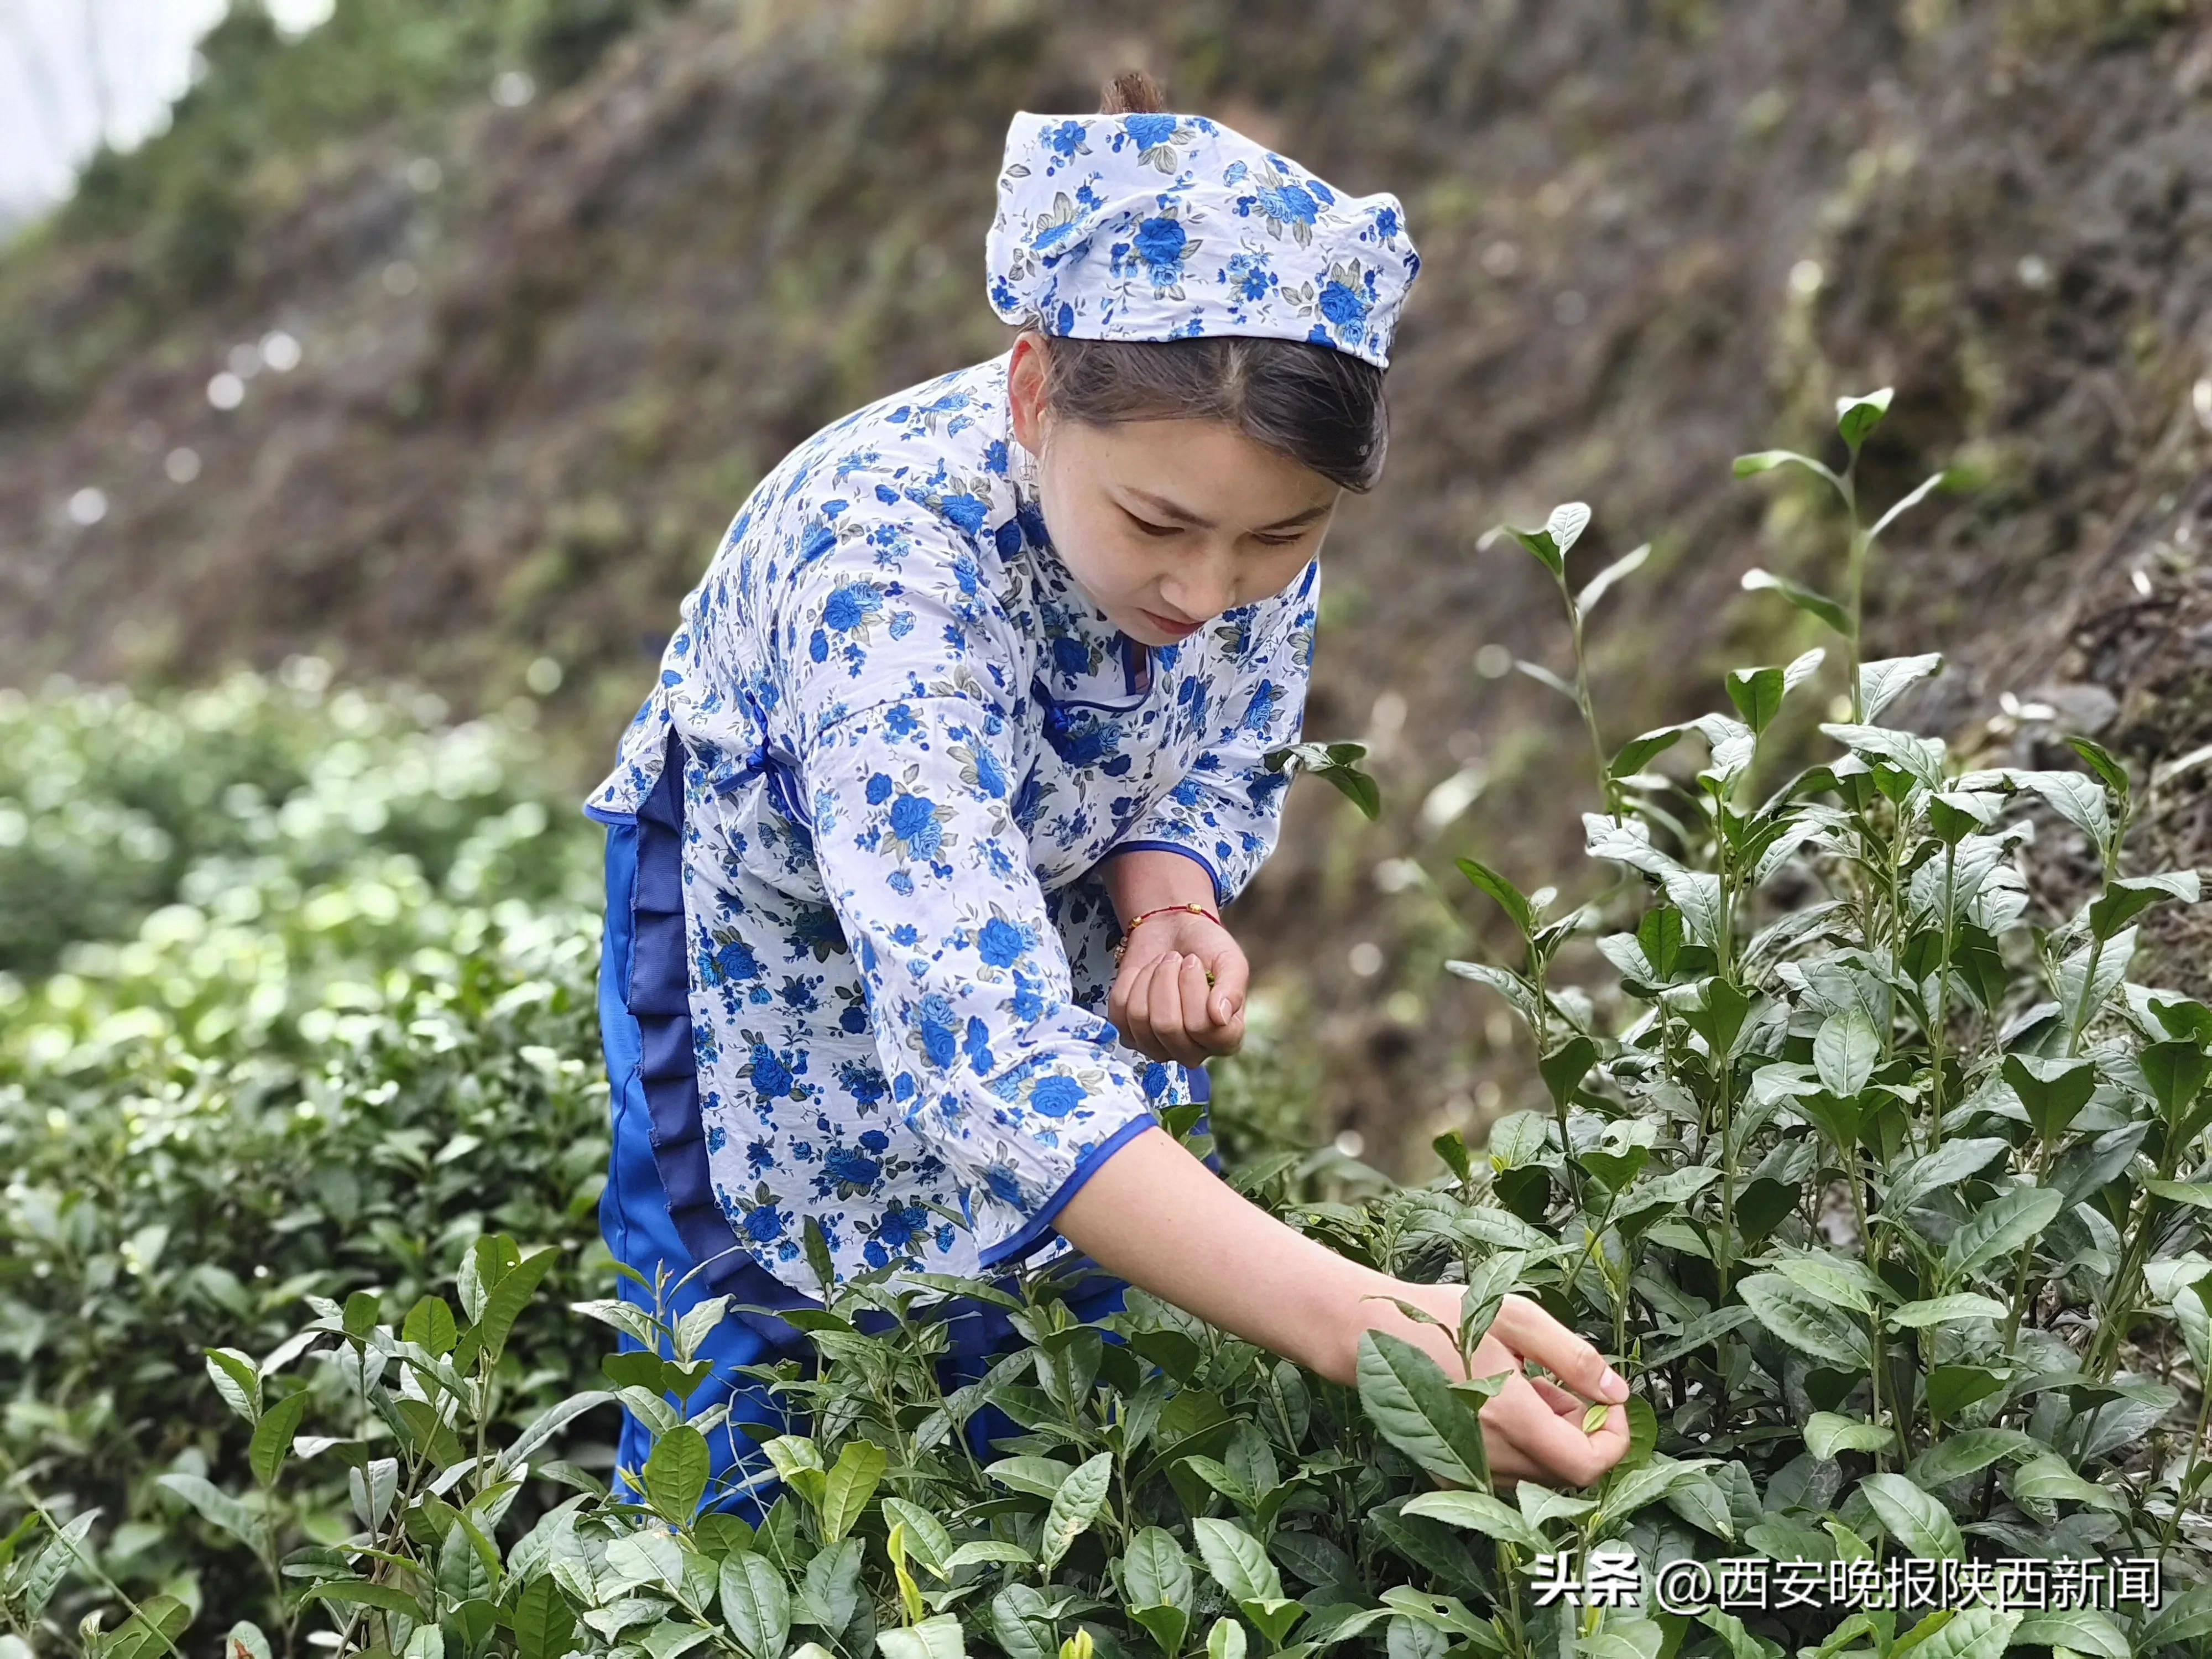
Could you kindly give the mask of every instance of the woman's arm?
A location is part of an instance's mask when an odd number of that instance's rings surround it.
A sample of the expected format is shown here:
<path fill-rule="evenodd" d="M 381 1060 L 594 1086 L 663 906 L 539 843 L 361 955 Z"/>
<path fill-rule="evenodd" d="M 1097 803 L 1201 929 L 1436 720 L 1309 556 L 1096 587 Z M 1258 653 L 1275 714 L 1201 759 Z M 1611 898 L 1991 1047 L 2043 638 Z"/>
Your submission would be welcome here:
<path fill-rule="evenodd" d="M 1455 1328 L 1461 1289 L 1449 1285 L 1415 1285 L 1350 1261 L 1271 1216 L 1224 1182 L 1163 1128 L 1140 1133 L 1106 1159 L 1054 1216 L 1054 1226 L 1104 1269 L 1204 1320 L 1344 1384 L 1354 1381 L 1359 1335 L 1371 1327 L 1424 1347 L 1454 1377 L 1465 1374 L 1449 1333 L 1407 1317 L 1387 1298 L 1402 1297 Z M 1619 1461 L 1627 1446 L 1626 1413 L 1616 1406 L 1596 1434 L 1584 1434 L 1578 1422 L 1585 1401 L 1625 1401 L 1628 1389 L 1596 1350 L 1524 1297 L 1509 1297 L 1477 1358 L 1478 1374 L 1512 1370 L 1516 1376 L 1481 1412 L 1494 1468 L 1502 1477 L 1588 1485 Z M 1556 1398 L 1519 1375 L 1520 1358 L 1535 1358 L 1583 1399 Z"/>
<path fill-rule="evenodd" d="M 1110 853 L 1101 864 L 1101 877 L 1123 927 L 1144 911 L 1193 902 L 1214 908 L 1215 887 L 1206 866 L 1182 853 L 1161 849 L 1140 848 Z"/>

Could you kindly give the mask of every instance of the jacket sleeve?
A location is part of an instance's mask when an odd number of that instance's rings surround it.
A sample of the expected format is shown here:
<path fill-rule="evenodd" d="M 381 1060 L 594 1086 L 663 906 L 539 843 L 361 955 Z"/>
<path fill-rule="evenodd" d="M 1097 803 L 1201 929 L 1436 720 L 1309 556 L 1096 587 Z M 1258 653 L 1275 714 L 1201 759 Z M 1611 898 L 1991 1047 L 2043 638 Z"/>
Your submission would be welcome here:
<path fill-rule="evenodd" d="M 1027 683 L 1012 671 L 1023 658 L 1012 624 L 969 568 L 915 575 L 912 560 L 895 579 L 853 571 L 803 582 L 778 634 L 794 648 L 787 692 L 799 702 L 797 757 L 817 868 L 857 963 L 879 1060 L 903 1119 L 947 1162 L 986 1267 L 1023 1255 L 1047 1238 L 1052 1217 L 1107 1156 L 1157 1121 L 1114 1026 L 1073 1000 L 1069 963 L 1010 804 L 1018 781 Z"/>
<path fill-rule="evenodd" d="M 1111 851 L 1165 850 L 1181 853 L 1203 866 L 1212 880 L 1217 904 L 1225 906 L 1242 892 L 1277 845 L 1288 775 L 1267 770 L 1262 761 L 1267 752 L 1298 740 L 1312 659 L 1319 572 L 1318 559 L 1310 562 L 1301 578 L 1275 599 L 1252 606 L 1238 672 L 1214 714 L 1212 732 L 1187 775 L 1136 819 Z"/>

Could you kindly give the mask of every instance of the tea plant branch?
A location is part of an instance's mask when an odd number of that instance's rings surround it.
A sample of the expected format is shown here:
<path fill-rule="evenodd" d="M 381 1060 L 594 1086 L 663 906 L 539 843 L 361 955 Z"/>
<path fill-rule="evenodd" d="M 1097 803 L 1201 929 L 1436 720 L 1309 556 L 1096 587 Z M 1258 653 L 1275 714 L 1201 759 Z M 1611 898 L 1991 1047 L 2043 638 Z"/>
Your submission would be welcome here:
<path fill-rule="evenodd" d="M 1956 839 L 1946 837 L 1944 850 L 1944 877 L 1942 891 L 1942 922 L 1933 1006 L 1928 1025 L 1930 1060 L 1929 1085 L 1931 1103 L 1928 1147 L 1930 1152 L 1940 1146 L 1945 1105 L 1945 1077 L 1948 1017 L 1948 992 L 1952 957 L 1955 947 L 1955 908 Z"/>
<path fill-rule="evenodd" d="M 1577 501 L 1557 506 L 1540 529 L 1525 530 L 1503 523 L 1493 526 L 1477 540 L 1477 550 L 1486 550 L 1500 534 L 1511 535 L 1544 567 L 1559 592 L 1568 617 L 1575 671 L 1571 686 L 1531 662 L 1516 663 L 1523 672 L 1566 696 L 1575 704 L 1589 740 L 1600 795 L 1607 815 L 1618 820 L 1623 811 L 1623 786 L 1610 767 L 1590 691 L 1584 628 L 1585 617 L 1611 586 L 1641 567 L 1649 558 L 1651 544 L 1644 543 L 1598 573 L 1577 594 L 1568 584 L 1565 559 L 1591 520 L 1588 505 Z"/>
<path fill-rule="evenodd" d="M 1841 475 L 1814 458 L 1788 450 L 1769 450 L 1737 456 L 1732 466 L 1735 477 L 1745 477 L 1795 464 L 1826 480 L 1843 501 L 1850 528 L 1846 562 L 1847 602 L 1841 605 L 1814 591 L 1759 568 L 1746 573 L 1741 583 L 1748 591 L 1779 591 L 1794 607 L 1817 618 L 1845 640 L 1852 721 L 1856 725 L 1866 719 L 1865 689 L 1861 672 L 1864 580 L 1869 552 L 1874 542 L 1900 515 L 1923 499 L 1949 476 L 1948 470 L 1933 475 L 1891 506 L 1871 528 L 1862 527 L 1856 493 L 1856 470 L 1863 441 L 1887 412 L 1893 388 L 1884 387 L 1868 394 L 1836 398 L 1837 429 L 1844 441 L 1849 459 Z"/>
<path fill-rule="evenodd" d="M 2212 1419 L 2212 1379 L 2198 1378 L 2200 1404 L 2183 1475 L 2176 1489 L 2174 1500 L 2160 1538 L 2157 1558 L 2161 1564 L 2171 1547 L 2183 1512 L 2193 1498 L 2197 1471 L 2202 1458 L 2208 1424 Z"/>
<path fill-rule="evenodd" d="M 28 1484 L 22 1471 L 9 1458 L 9 1484 L 16 1489 L 27 1506 L 37 1516 L 58 1543 L 66 1548 L 70 1556 L 124 1606 L 130 1617 L 158 1638 L 173 1659 L 185 1658 L 160 1621 L 148 1618 L 143 1608 L 108 1575 L 92 1554 L 64 1537 L 64 1531 Z M 9 1622 L 21 1638 L 27 1650 L 33 1631 L 18 1625 L 10 1611 Z"/>

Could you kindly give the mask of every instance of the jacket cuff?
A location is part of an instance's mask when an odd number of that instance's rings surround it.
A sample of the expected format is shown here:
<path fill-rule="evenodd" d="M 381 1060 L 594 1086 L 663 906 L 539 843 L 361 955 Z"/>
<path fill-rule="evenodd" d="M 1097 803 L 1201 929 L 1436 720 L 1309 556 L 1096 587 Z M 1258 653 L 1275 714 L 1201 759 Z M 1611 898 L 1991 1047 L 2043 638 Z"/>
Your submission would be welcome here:
<path fill-rule="evenodd" d="M 1081 1153 L 1066 1178 L 1018 1231 L 980 1249 L 977 1261 L 982 1268 L 995 1268 L 1028 1255 L 1047 1241 L 1053 1232 L 1052 1222 L 1066 1203 L 1112 1154 L 1146 1129 L 1158 1127 L 1158 1120 L 1148 1110 L 1127 1121 L 1106 1139 Z"/>

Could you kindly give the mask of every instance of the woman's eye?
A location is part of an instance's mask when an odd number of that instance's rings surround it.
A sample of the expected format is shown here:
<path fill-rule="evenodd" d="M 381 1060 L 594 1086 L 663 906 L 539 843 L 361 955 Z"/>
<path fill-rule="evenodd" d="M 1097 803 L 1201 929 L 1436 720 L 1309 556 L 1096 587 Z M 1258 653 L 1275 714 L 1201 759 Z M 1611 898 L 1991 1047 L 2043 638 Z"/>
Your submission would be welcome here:
<path fill-rule="evenodd" d="M 1291 535 L 1285 537 L 1257 537 L 1256 539 L 1265 545 L 1274 546 L 1283 546 L 1293 544 L 1302 538 L 1300 535 Z"/>
<path fill-rule="evenodd" d="M 1130 518 L 1132 522 L 1149 535 L 1158 537 L 1170 536 L 1179 533 L 1179 527 L 1158 526 L 1131 514 Z"/>

